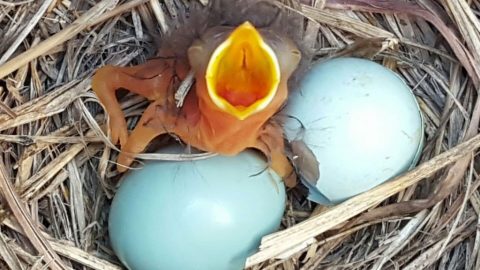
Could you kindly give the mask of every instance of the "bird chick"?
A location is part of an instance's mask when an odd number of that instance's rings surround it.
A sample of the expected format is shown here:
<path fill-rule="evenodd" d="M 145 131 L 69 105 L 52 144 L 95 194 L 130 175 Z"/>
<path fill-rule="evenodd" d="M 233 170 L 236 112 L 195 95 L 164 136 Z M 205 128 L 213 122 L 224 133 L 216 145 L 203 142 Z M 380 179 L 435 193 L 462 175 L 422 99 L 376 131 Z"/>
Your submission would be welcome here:
<path fill-rule="evenodd" d="M 296 185 L 296 174 L 286 155 L 282 127 L 273 117 L 281 108 L 288 98 L 288 82 L 294 71 L 298 68 L 302 55 L 298 45 L 286 34 L 273 27 L 256 25 L 254 17 L 243 16 L 243 22 L 236 17 L 233 24 L 221 19 L 214 23 L 207 21 L 185 50 L 175 44 L 175 33 L 172 33 L 168 44 L 160 48 L 157 56 L 138 66 L 128 67 L 105 66 L 96 71 L 92 81 L 92 88 L 108 113 L 110 120 L 111 139 L 114 144 L 121 143 L 121 152 L 118 158 L 117 171 L 124 172 L 133 161 L 136 154 L 141 153 L 153 139 L 162 134 L 173 134 L 189 145 L 198 149 L 223 155 L 235 155 L 248 148 L 259 149 L 268 160 L 271 168 L 284 179 L 286 185 L 291 187 Z M 151 101 L 133 131 L 128 135 L 126 120 L 117 100 L 115 93 L 120 87 L 145 97 Z M 187 95 L 181 108 L 175 107 L 174 92 L 179 82 L 187 76 L 189 70 L 194 70 L 195 82 L 192 89 Z M 184 38 L 185 32 L 180 32 L 179 39 Z"/>

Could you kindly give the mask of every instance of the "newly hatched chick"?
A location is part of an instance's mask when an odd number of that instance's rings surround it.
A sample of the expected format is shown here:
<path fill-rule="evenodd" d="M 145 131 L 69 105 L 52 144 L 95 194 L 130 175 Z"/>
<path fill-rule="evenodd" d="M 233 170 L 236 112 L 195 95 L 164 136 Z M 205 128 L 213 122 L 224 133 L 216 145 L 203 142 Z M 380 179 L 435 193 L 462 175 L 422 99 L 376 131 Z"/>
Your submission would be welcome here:
<path fill-rule="evenodd" d="M 288 96 L 288 83 L 294 71 L 298 68 L 302 55 L 293 33 L 298 34 L 299 29 L 291 26 L 298 24 L 272 3 L 268 1 L 210 1 L 210 5 L 204 9 L 189 10 L 190 20 L 183 29 L 175 30 L 160 47 L 158 56 L 141 65 L 132 67 L 116 67 L 108 65 L 99 69 L 93 78 L 92 87 L 109 114 L 112 143 L 120 143 L 122 151 L 119 156 L 117 169 L 122 173 L 131 164 L 136 154 L 142 152 L 153 139 L 162 134 L 174 134 L 184 142 L 198 149 L 225 155 L 235 155 L 247 148 L 257 148 L 267 157 L 271 168 L 279 174 L 290 187 L 296 185 L 296 174 L 285 153 L 283 132 L 280 124 L 272 118 L 286 101 Z M 152 101 L 132 132 L 128 134 L 125 118 L 114 93 L 121 88 L 141 95 Z M 195 73 L 195 84 L 186 97 L 182 108 L 176 108 L 173 94 L 180 80 L 184 79 L 191 68 Z"/>

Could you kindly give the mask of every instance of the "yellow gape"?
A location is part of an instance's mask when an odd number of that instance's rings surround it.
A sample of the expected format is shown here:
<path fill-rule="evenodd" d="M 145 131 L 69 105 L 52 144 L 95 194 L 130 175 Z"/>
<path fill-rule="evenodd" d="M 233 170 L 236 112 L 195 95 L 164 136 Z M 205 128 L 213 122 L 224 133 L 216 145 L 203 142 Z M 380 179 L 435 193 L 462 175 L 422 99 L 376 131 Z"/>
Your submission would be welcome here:
<path fill-rule="evenodd" d="M 206 78 L 208 93 L 213 102 L 221 109 L 241 120 L 265 108 L 271 101 L 275 95 L 280 81 L 280 70 L 278 61 L 276 55 L 269 45 L 265 43 L 258 31 L 249 22 L 245 22 L 236 28 L 224 42 L 218 46 L 212 55 L 208 64 L 206 72 Z"/>

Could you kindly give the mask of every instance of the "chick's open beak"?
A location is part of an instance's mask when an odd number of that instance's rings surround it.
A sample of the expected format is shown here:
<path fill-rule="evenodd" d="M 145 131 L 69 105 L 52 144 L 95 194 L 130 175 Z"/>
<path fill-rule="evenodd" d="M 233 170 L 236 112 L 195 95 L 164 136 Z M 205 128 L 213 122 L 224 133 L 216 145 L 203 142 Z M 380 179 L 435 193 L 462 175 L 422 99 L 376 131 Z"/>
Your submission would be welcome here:
<path fill-rule="evenodd" d="M 208 93 L 215 105 L 230 114 L 241 120 L 265 108 L 271 101 L 275 95 L 280 81 L 280 70 L 278 60 L 273 50 L 262 38 L 262 37 L 252 24 L 245 22 L 236 28 L 223 43 L 218 46 L 213 53 L 209 61 L 206 72 L 206 78 Z"/>

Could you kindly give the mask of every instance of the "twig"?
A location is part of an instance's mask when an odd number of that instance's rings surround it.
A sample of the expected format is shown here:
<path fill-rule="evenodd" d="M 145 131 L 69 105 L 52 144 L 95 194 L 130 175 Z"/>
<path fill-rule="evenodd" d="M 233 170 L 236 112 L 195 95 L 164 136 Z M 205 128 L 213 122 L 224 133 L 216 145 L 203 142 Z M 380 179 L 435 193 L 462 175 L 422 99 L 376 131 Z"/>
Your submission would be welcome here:
<path fill-rule="evenodd" d="M 29 0 L 17 2 L 14 3 L 0 0 L 0 5 L 4 5 L 6 6 L 13 7 L 26 4 L 33 2 L 35 0 Z"/>
<path fill-rule="evenodd" d="M 410 270 L 425 269 L 436 261 L 438 260 L 437 254 L 439 254 L 440 249 L 443 244 L 445 240 L 443 239 L 436 243 L 431 247 L 424 251 L 414 260 L 407 265 L 402 268 L 404 270 Z M 456 237 L 452 241 L 447 247 L 447 250 L 451 249 L 455 245 L 462 241 L 475 231 L 475 223 L 467 227 L 463 227 L 462 229 L 457 228 L 454 233 Z"/>
<path fill-rule="evenodd" d="M 4 103 L 0 101 L 0 109 L 4 111 L 5 111 L 5 112 L 8 116 L 12 118 L 12 119 L 17 117 L 16 113 L 8 106 Z"/>
<path fill-rule="evenodd" d="M 103 142 L 103 140 L 97 136 L 88 137 L 72 136 L 40 136 L 18 135 L 14 135 L 0 134 L 0 142 L 8 142 L 15 143 L 23 145 L 29 145 L 37 143 L 56 144 L 74 144 L 84 142 Z"/>
<path fill-rule="evenodd" d="M 275 257 L 281 254 L 287 250 L 300 244 L 342 223 L 395 194 L 431 175 L 440 169 L 456 161 L 461 160 L 480 147 L 480 134 L 473 138 L 425 162 L 414 169 L 400 176 L 396 177 L 390 181 L 346 201 L 337 206 L 330 209 L 321 214 L 287 229 L 283 231 L 269 235 L 264 238 L 260 247 L 260 251 L 248 258 L 246 264 L 246 268 Z"/>
<path fill-rule="evenodd" d="M 40 43 L 36 46 L 20 54 L 4 64 L 0 68 L 0 79 L 2 79 L 9 74 L 28 63 L 32 60 L 48 52 L 49 50 L 73 37 L 89 26 L 93 20 L 107 9 L 113 6 L 118 0 L 103 0 L 86 12 L 70 25 L 54 35 Z"/>
<path fill-rule="evenodd" d="M 123 13 L 135 7 L 144 3 L 148 2 L 150 0 L 131 0 L 122 5 L 118 6 L 114 9 L 104 13 L 91 23 L 91 26 L 96 25 L 105 21 L 113 17 Z"/>
<path fill-rule="evenodd" d="M 161 27 L 163 33 L 167 33 L 169 30 L 169 28 L 166 22 L 165 15 L 162 9 L 158 0 L 150 0 L 150 5 L 157 20 Z"/>
<path fill-rule="evenodd" d="M 8 245 L 4 235 L 0 231 L 0 256 L 2 259 L 7 265 L 12 270 L 23 270 L 17 256 L 16 255 L 12 250 L 8 248 Z"/>
<path fill-rule="evenodd" d="M 194 82 L 194 74 L 193 70 L 191 70 L 186 77 L 182 82 L 175 93 L 174 97 L 176 102 L 176 106 L 178 107 L 182 107 L 183 105 L 184 100 Z"/>
<path fill-rule="evenodd" d="M 84 265 L 93 269 L 100 270 L 118 270 L 122 269 L 121 267 L 102 259 L 88 253 L 78 248 L 59 241 L 60 240 L 51 238 L 47 233 L 41 232 L 41 233 L 45 238 L 54 250 L 64 257 L 69 258 Z M 22 234 L 24 233 L 13 220 L 8 218 L 4 220 L 3 225 L 17 232 Z"/>
<path fill-rule="evenodd" d="M 124 268 L 96 257 L 78 248 L 71 246 L 62 244 L 55 241 L 50 241 L 52 248 L 60 254 L 77 262 L 87 267 L 98 270 L 120 270 Z"/>
<path fill-rule="evenodd" d="M 18 47 L 37 24 L 40 19 L 46 11 L 47 9 L 54 0 L 45 0 L 40 6 L 35 14 L 32 18 L 31 20 L 21 32 L 19 35 L 10 47 L 3 55 L 0 59 L 0 65 L 1 65 L 6 62 L 9 57 L 15 52 Z"/>
<path fill-rule="evenodd" d="M 445 23 L 441 19 L 425 9 L 414 3 L 409 3 L 399 2 L 395 0 L 385 1 L 363 0 L 327 0 L 326 8 L 345 10 L 351 9 L 354 10 L 367 12 L 386 13 L 397 13 L 408 14 L 420 17 L 432 23 L 441 33 L 449 44 L 477 87 L 480 85 L 480 68 L 475 62 L 472 56 L 459 39 Z"/>
<path fill-rule="evenodd" d="M 32 223 L 30 215 L 11 184 L 2 159 L 0 156 L 0 189 L 2 192 L 4 197 L 23 230 L 28 237 L 32 244 L 43 257 L 46 263 L 54 270 L 60 270 L 67 269 L 59 257 L 44 238 L 41 233 L 37 230 L 36 226 Z"/>
<path fill-rule="evenodd" d="M 466 204 L 467 204 L 469 197 L 473 175 L 473 169 L 474 171 L 473 163 L 473 159 L 471 159 L 470 173 L 467 179 L 467 187 L 465 192 L 465 196 L 457 215 L 448 234 L 443 243 L 437 256 L 437 259 L 439 259 L 445 250 L 453 235 L 454 231 L 455 230 L 462 215 Z"/>
<path fill-rule="evenodd" d="M 386 263 L 395 255 L 402 250 L 403 247 L 408 244 L 413 237 L 418 233 L 424 224 L 427 216 L 428 210 L 424 210 L 419 212 L 415 217 L 411 219 L 399 233 L 397 237 L 389 246 L 383 253 L 377 262 L 372 266 L 371 270 L 379 270 L 384 269 L 383 266 Z"/>

